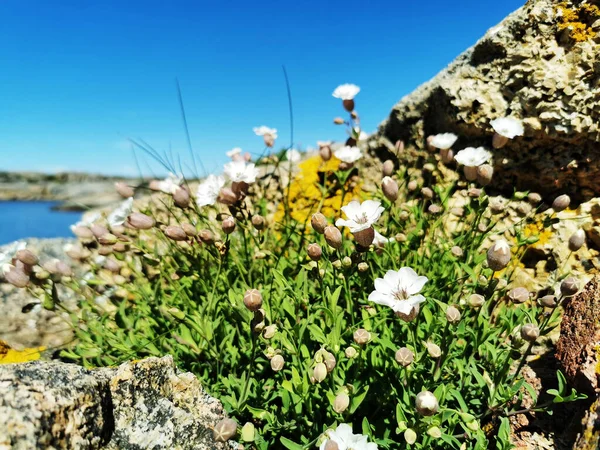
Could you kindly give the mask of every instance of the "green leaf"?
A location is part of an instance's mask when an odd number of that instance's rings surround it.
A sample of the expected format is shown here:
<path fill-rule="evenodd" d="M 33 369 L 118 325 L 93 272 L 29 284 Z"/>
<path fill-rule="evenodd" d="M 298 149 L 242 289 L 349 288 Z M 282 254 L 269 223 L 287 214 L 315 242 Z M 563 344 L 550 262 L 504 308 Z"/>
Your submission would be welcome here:
<path fill-rule="evenodd" d="M 351 400 L 351 404 L 349 409 L 349 413 L 352 414 L 354 413 L 363 401 L 367 394 L 369 390 L 369 386 L 367 386 L 363 388 L 362 392 L 358 394 L 353 396 Z"/>
<path fill-rule="evenodd" d="M 281 437 L 280 440 L 281 444 L 286 448 L 290 450 L 304 450 L 305 446 L 296 443 L 284 437 Z"/>

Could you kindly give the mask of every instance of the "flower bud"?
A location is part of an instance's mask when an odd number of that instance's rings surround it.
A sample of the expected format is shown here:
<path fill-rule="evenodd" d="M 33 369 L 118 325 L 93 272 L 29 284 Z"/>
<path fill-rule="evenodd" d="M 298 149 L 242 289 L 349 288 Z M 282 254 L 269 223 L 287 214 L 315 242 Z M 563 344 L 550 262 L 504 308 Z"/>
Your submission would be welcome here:
<path fill-rule="evenodd" d="M 399 233 L 395 235 L 394 238 L 397 242 L 406 242 L 407 240 L 407 236 L 403 233 Z"/>
<path fill-rule="evenodd" d="M 270 364 L 273 371 L 277 372 L 282 370 L 284 366 L 285 362 L 284 357 L 278 354 L 271 358 Z"/>
<path fill-rule="evenodd" d="M 127 185 L 126 183 L 122 182 L 116 182 L 115 184 L 115 188 L 118 194 L 122 196 L 124 198 L 128 198 L 133 197 L 135 193 L 133 188 Z"/>
<path fill-rule="evenodd" d="M 127 217 L 127 222 L 132 228 L 140 230 L 146 230 L 152 228 L 155 224 L 155 220 L 151 217 L 145 214 L 137 212 L 134 212 Z"/>
<path fill-rule="evenodd" d="M 460 321 L 461 317 L 461 314 L 459 310 L 454 306 L 449 306 L 446 311 L 446 318 L 448 322 L 452 324 L 456 324 Z"/>
<path fill-rule="evenodd" d="M 403 348 L 398 349 L 395 354 L 395 358 L 396 362 L 404 367 L 408 367 L 414 360 L 414 353 L 409 349 L 405 347 L 401 347 Z"/>
<path fill-rule="evenodd" d="M 327 220 L 323 214 L 319 213 L 316 213 L 312 215 L 311 220 L 311 225 L 314 230 L 319 234 L 323 234 L 328 224 Z"/>
<path fill-rule="evenodd" d="M 256 311 L 260 309 L 263 301 L 261 293 L 256 289 L 250 289 L 245 292 L 243 300 L 244 304 L 248 310 L 252 311 Z"/>
<path fill-rule="evenodd" d="M 265 227 L 265 220 L 263 216 L 259 215 L 254 215 L 252 218 L 252 224 L 255 229 L 260 231 L 264 229 Z"/>
<path fill-rule="evenodd" d="M 439 438 L 442 436 L 442 432 L 439 427 L 435 426 L 432 427 L 431 427 L 427 430 L 427 434 L 433 438 Z"/>
<path fill-rule="evenodd" d="M 441 212 L 442 210 L 442 209 L 439 205 L 435 204 L 431 204 L 428 208 L 428 212 L 432 214 L 437 214 Z"/>
<path fill-rule="evenodd" d="M 235 230 L 236 226 L 235 219 L 231 216 L 229 216 L 222 220 L 222 229 L 226 234 L 230 234 Z"/>
<path fill-rule="evenodd" d="M 368 271 L 369 267 L 367 263 L 365 262 L 360 262 L 357 267 L 359 272 L 364 272 Z"/>
<path fill-rule="evenodd" d="M 190 195 L 188 190 L 184 187 L 178 187 L 173 194 L 174 203 L 179 207 L 182 208 L 186 208 L 189 206 L 190 202 Z"/>
<path fill-rule="evenodd" d="M 342 236 L 340 230 L 334 226 L 329 225 L 324 228 L 324 236 L 326 241 L 328 245 L 335 249 L 341 248 L 342 244 Z"/>
<path fill-rule="evenodd" d="M 454 151 L 451 149 L 441 149 L 440 152 L 441 159 L 443 163 L 447 165 L 451 163 L 454 159 Z"/>
<path fill-rule="evenodd" d="M 345 355 L 348 359 L 352 359 L 357 356 L 358 353 L 357 350 L 353 347 L 350 346 L 346 348 L 344 352 Z"/>
<path fill-rule="evenodd" d="M 98 249 L 98 254 L 102 256 L 106 256 L 112 254 L 113 252 L 113 248 L 110 246 L 100 246 Z"/>
<path fill-rule="evenodd" d="M 375 232 L 373 227 L 370 227 L 363 230 L 353 233 L 353 236 L 358 245 L 366 249 L 372 244 L 375 237 Z"/>
<path fill-rule="evenodd" d="M 421 194 L 427 199 L 431 199 L 434 197 L 434 193 L 432 189 L 428 187 L 423 187 L 421 190 Z"/>
<path fill-rule="evenodd" d="M 222 188 L 218 196 L 218 201 L 223 204 L 231 206 L 236 204 L 238 201 L 238 197 L 236 193 L 230 188 L 225 187 L 227 188 Z"/>
<path fill-rule="evenodd" d="M 236 434 L 237 430 L 237 423 L 233 420 L 229 418 L 224 418 L 218 422 L 215 426 L 213 430 L 213 438 L 218 442 L 225 442 L 232 438 Z"/>
<path fill-rule="evenodd" d="M 437 344 L 430 342 L 426 342 L 425 344 L 429 355 L 433 358 L 436 359 L 440 357 L 442 353 L 441 349 Z"/>
<path fill-rule="evenodd" d="M 560 290 L 563 296 L 573 296 L 578 292 L 579 288 L 579 284 L 577 280 L 573 277 L 568 277 L 562 281 L 560 286 Z"/>
<path fill-rule="evenodd" d="M 323 351 L 323 363 L 325 364 L 328 373 L 331 373 L 334 369 L 336 365 L 336 361 L 335 357 L 332 353 L 327 351 Z"/>
<path fill-rule="evenodd" d="M 413 429 L 409 428 L 405 430 L 403 435 L 405 440 L 408 445 L 412 445 L 416 442 L 417 438 L 417 434 Z"/>
<path fill-rule="evenodd" d="M 34 253 L 27 249 L 22 249 L 16 252 L 15 258 L 20 261 L 24 264 L 29 266 L 33 266 L 37 264 L 39 262 L 38 258 Z"/>
<path fill-rule="evenodd" d="M 328 145 L 324 146 L 322 146 L 319 151 L 319 153 L 323 161 L 328 161 L 330 160 L 332 156 L 332 152 L 330 146 Z"/>
<path fill-rule="evenodd" d="M 528 342 L 535 342 L 536 340 L 539 336 L 540 332 L 539 328 L 535 325 L 530 323 L 526 324 L 524 324 L 521 328 L 520 332 L 523 339 Z"/>
<path fill-rule="evenodd" d="M 332 262 L 332 266 L 336 269 L 341 269 L 342 265 L 342 264 L 340 260 L 336 260 Z"/>
<path fill-rule="evenodd" d="M 212 232 L 209 230 L 205 229 L 200 231 L 199 236 L 202 242 L 206 244 L 210 244 L 214 243 L 214 236 Z"/>
<path fill-rule="evenodd" d="M 488 266 L 494 271 L 498 271 L 503 269 L 507 266 L 510 261 L 511 257 L 511 252 L 509 244 L 504 240 L 501 239 L 495 242 L 490 248 L 487 253 L 487 258 Z"/>
<path fill-rule="evenodd" d="M 568 195 L 564 194 L 555 198 L 555 199 L 552 204 L 552 209 L 556 212 L 560 212 L 564 210 L 569 207 L 570 203 L 570 198 Z"/>
<path fill-rule="evenodd" d="M 334 118 L 334 124 L 340 125 L 345 123 L 344 119 L 339 117 L 335 117 L 337 118 Z"/>
<path fill-rule="evenodd" d="M 91 224 L 90 229 L 93 234 L 96 238 L 99 238 L 107 234 L 109 234 L 109 232 L 107 228 L 101 225 L 97 224 Z"/>
<path fill-rule="evenodd" d="M 338 445 L 334 440 L 331 439 L 325 442 L 324 450 L 339 450 L 339 446 Z"/>
<path fill-rule="evenodd" d="M 334 401 L 333 408 L 336 413 L 340 414 L 344 412 L 348 407 L 350 403 L 350 399 L 348 395 L 345 393 L 340 393 L 335 397 Z"/>
<path fill-rule="evenodd" d="M 316 364 L 313 370 L 313 376 L 316 382 L 319 383 L 323 381 L 326 377 L 328 372 L 327 371 L 326 365 L 321 362 Z"/>
<path fill-rule="evenodd" d="M 393 161 L 388 159 L 383 163 L 382 170 L 384 177 L 389 177 L 393 174 L 394 170 L 394 165 Z"/>
<path fill-rule="evenodd" d="M 434 415 L 438 411 L 439 405 L 437 400 L 434 394 L 429 391 L 424 391 L 417 394 L 415 403 L 417 412 L 423 416 L 429 416 Z"/>
<path fill-rule="evenodd" d="M 342 267 L 346 269 L 350 268 L 352 265 L 352 260 L 350 257 L 346 256 L 343 258 L 342 259 Z"/>
<path fill-rule="evenodd" d="M 348 112 L 350 112 L 354 111 L 355 105 L 355 103 L 353 99 L 344 99 L 343 101 L 343 105 L 344 109 Z"/>
<path fill-rule="evenodd" d="M 90 228 L 83 226 L 75 226 L 71 228 L 74 235 L 82 239 L 90 239 L 94 237 L 94 236 Z"/>
<path fill-rule="evenodd" d="M 274 336 L 277 331 L 277 325 L 276 327 L 275 323 L 264 328 L 264 329 L 262 333 L 264 338 L 266 339 L 270 339 Z"/>
<path fill-rule="evenodd" d="M 14 266 L 9 266 L 8 270 L 4 269 L 4 277 L 7 282 L 14 286 L 18 288 L 24 288 L 28 285 L 30 280 L 28 275 L 21 269 Z"/>
<path fill-rule="evenodd" d="M 395 315 L 405 322 L 411 322 L 416 319 L 420 310 L 419 304 L 415 304 L 408 315 L 404 313 L 399 311 L 395 311 Z"/>
<path fill-rule="evenodd" d="M 363 345 L 369 342 L 371 338 L 371 334 L 366 330 L 361 328 L 362 329 L 357 329 L 353 334 L 353 338 L 355 343 L 361 345 Z"/>
<path fill-rule="evenodd" d="M 388 176 L 385 176 L 382 181 L 382 190 L 386 198 L 391 202 L 395 202 L 398 197 L 398 193 L 399 189 L 397 182 Z"/>
<path fill-rule="evenodd" d="M 528 202 L 533 205 L 536 205 L 540 203 L 542 199 L 541 195 L 537 193 L 529 193 L 527 197 Z"/>
<path fill-rule="evenodd" d="M 508 298 L 514 303 L 518 304 L 525 303 L 530 298 L 530 294 L 528 290 L 526 288 L 522 287 L 518 287 L 511 290 L 507 293 Z"/>
<path fill-rule="evenodd" d="M 184 241 L 188 239 L 188 237 L 184 230 L 181 227 L 173 225 L 170 225 L 165 228 L 164 232 L 166 236 L 175 241 Z"/>
<path fill-rule="evenodd" d="M 255 427 L 253 423 L 251 422 L 246 422 L 242 428 L 241 433 L 241 440 L 245 442 L 254 442 L 255 438 Z"/>
<path fill-rule="evenodd" d="M 585 242 L 586 236 L 584 230 L 580 229 L 579 229 L 574 233 L 573 233 L 569 239 L 568 244 L 570 251 L 575 252 L 579 250 L 583 245 Z"/>
<path fill-rule="evenodd" d="M 554 295 L 546 295 L 538 299 L 540 304 L 545 307 L 549 307 L 553 308 L 557 305 L 556 298 Z"/>
<path fill-rule="evenodd" d="M 407 189 L 412 192 L 413 191 L 414 191 L 418 188 L 418 184 L 416 180 L 411 180 L 407 185 Z"/>
<path fill-rule="evenodd" d="M 475 181 L 477 178 L 477 171 L 478 167 L 476 166 L 463 166 L 463 172 L 465 177 L 467 181 Z"/>
<path fill-rule="evenodd" d="M 484 305 L 485 301 L 485 299 L 482 295 L 478 294 L 471 294 L 468 299 L 467 302 L 470 307 L 474 308 L 478 308 Z"/>
<path fill-rule="evenodd" d="M 321 259 L 322 253 L 322 249 L 319 244 L 316 243 L 312 243 L 308 245 L 307 251 L 308 255 L 312 261 L 318 261 Z"/>
<path fill-rule="evenodd" d="M 493 174 L 493 167 L 487 163 L 477 167 L 476 177 L 477 183 L 483 186 L 487 186 L 491 183 Z"/>
<path fill-rule="evenodd" d="M 458 258 L 463 256 L 464 253 L 462 249 L 458 246 L 453 246 L 450 250 L 452 254 L 453 255 Z"/>
<path fill-rule="evenodd" d="M 183 229 L 187 236 L 192 237 L 198 236 L 198 232 L 195 226 L 189 223 L 183 223 L 181 226 L 182 230 Z"/>
<path fill-rule="evenodd" d="M 107 233 L 97 238 L 97 241 L 102 245 L 111 245 L 115 244 L 118 240 L 116 236 L 111 233 Z"/>

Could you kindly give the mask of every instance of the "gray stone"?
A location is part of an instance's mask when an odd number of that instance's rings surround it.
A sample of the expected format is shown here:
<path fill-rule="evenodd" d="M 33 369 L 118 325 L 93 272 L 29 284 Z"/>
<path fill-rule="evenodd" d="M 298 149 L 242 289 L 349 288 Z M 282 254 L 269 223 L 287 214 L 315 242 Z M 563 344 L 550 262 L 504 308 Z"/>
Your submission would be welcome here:
<path fill-rule="evenodd" d="M 78 366 L 54 361 L 0 365 L 0 450 L 24 450 L 36 448 L 119 449 L 223 449 L 231 445 L 213 442 L 212 427 L 226 415 L 220 402 L 206 394 L 195 375 L 177 371 L 170 355 L 162 358 L 152 358 L 123 364 L 119 367 L 88 370 Z"/>
<path fill-rule="evenodd" d="M 490 30 L 475 44 L 435 77 L 401 100 L 369 141 L 369 147 L 383 160 L 390 158 L 395 141 L 403 140 L 407 147 L 398 158 L 404 162 L 418 165 L 427 155 L 426 136 L 451 131 L 460 137 L 452 149 L 456 151 L 469 146 L 491 148 L 493 131 L 489 121 L 510 115 L 524 120 L 525 136 L 512 139 L 504 148 L 493 150 L 494 175 L 491 187 L 501 192 L 512 193 L 514 188 L 538 192 L 551 201 L 556 194 L 567 193 L 576 201 L 587 200 L 600 194 L 600 106 L 600 85 L 598 81 L 600 62 L 596 48 L 600 40 L 600 35 L 590 35 L 579 42 L 575 40 L 573 32 L 560 27 L 563 21 L 562 0 L 532 0 Z M 599 17 L 594 14 L 585 14 L 580 10 L 582 1 L 566 1 L 566 8 L 579 14 L 582 24 L 588 26 Z"/>

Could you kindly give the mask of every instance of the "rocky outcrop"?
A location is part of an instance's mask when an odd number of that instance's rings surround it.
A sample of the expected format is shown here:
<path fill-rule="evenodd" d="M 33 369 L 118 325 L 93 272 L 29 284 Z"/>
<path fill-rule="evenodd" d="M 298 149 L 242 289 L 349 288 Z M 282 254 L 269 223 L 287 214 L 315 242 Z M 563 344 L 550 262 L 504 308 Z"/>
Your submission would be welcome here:
<path fill-rule="evenodd" d="M 211 429 L 225 414 L 220 402 L 206 394 L 196 377 L 189 373 L 181 373 L 175 367 L 170 356 L 161 358 L 150 358 L 136 362 L 126 363 L 117 368 L 90 370 L 75 365 L 58 362 L 34 362 L 19 364 L 0 365 L 0 449 L 26 450 L 35 448 L 120 449 L 226 449 L 226 444 L 214 442 Z"/>
<path fill-rule="evenodd" d="M 369 146 L 382 160 L 389 157 L 396 142 L 401 139 L 407 145 L 399 158 L 408 164 L 419 163 L 427 153 L 426 136 L 444 132 L 453 132 L 460 137 L 453 148 L 459 150 L 468 146 L 483 146 L 491 148 L 493 132 L 490 121 L 496 118 L 510 116 L 523 119 L 526 135 L 512 140 L 503 148 L 494 151 L 494 177 L 491 187 L 501 192 L 512 193 L 514 189 L 536 191 L 550 199 L 558 193 L 568 193 L 578 202 L 600 195 L 600 61 L 597 50 L 600 38 L 600 8 L 577 0 L 529 0 L 527 4 L 487 32 L 474 46 L 463 53 L 446 69 L 395 105 L 388 118 L 370 139 Z"/>

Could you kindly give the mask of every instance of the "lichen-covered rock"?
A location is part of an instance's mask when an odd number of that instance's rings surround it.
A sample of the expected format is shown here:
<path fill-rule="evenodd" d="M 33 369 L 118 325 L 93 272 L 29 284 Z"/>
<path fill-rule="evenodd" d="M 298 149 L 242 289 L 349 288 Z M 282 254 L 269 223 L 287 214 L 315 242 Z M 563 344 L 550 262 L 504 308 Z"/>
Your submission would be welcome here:
<path fill-rule="evenodd" d="M 596 450 L 600 448 L 600 400 L 596 400 L 592 405 L 585 415 L 582 421 L 582 431 L 578 436 L 573 448 L 579 450 Z"/>
<path fill-rule="evenodd" d="M 526 135 L 510 140 L 506 146 L 493 151 L 494 175 L 491 187 L 511 194 L 514 188 L 538 192 L 550 201 L 557 193 L 567 193 L 577 201 L 587 200 L 600 194 L 600 84 L 598 80 L 600 68 L 597 47 L 600 42 L 600 9 L 577 0 L 529 0 L 525 5 L 489 31 L 471 48 L 466 51 L 436 77 L 402 99 L 393 109 L 388 119 L 380 125 L 378 132 L 370 138 L 369 146 L 384 160 L 388 158 L 395 142 L 402 140 L 407 145 L 399 158 L 409 163 L 417 161 L 427 153 L 426 136 L 451 131 L 460 137 L 453 148 L 459 150 L 468 146 L 485 146 L 491 149 L 493 132 L 490 121 L 497 118 L 512 116 L 523 120 Z"/>
<path fill-rule="evenodd" d="M 211 427 L 226 415 L 220 403 L 206 394 L 195 377 L 189 373 L 181 373 L 175 368 L 172 358 L 168 356 L 161 358 L 150 358 L 136 362 L 126 363 L 115 369 L 88 370 L 75 365 L 58 362 L 35 362 L 0 366 L 0 450 L 24 450 L 36 448 L 119 449 L 217 449 L 226 448 L 225 444 L 213 442 Z"/>

